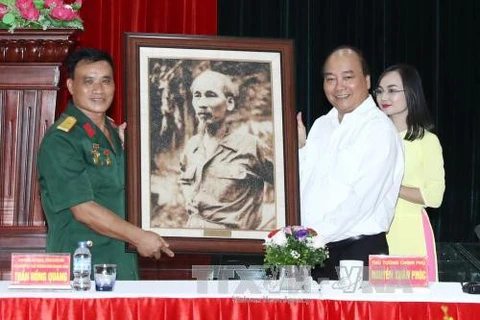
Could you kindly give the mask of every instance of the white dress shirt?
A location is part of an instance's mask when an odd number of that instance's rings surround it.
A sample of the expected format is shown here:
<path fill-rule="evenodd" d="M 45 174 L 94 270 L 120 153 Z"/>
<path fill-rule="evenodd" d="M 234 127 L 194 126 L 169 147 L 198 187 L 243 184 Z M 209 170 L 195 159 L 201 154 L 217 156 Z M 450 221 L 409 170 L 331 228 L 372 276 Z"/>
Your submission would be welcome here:
<path fill-rule="evenodd" d="M 396 129 L 390 119 L 377 108 L 370 95 L 366 100 L 351 113 L 345 114 L 341 123 L 338 119 L 338 111 L 334 108 L 327 114 L 317 119 L 309 132 L 305 146 L 299 150 L 301 217 L 302 225 L 314 228 L 323 238 L 326 243 L 342 240 L 353 236 L 377 234 L 388 231 L 393 218 L 404 168 L 403 145 Z"/>

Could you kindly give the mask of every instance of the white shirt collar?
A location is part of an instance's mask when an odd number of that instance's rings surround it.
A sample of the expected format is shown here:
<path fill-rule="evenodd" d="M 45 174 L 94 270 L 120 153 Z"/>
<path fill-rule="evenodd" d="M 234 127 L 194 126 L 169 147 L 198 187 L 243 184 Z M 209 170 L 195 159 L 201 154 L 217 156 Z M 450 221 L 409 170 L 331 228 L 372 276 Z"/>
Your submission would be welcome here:
<path fill-rule="evenodd" d="M 371 109 L 372 105 L 373 106 L 377 107 L 371 95 L 369 94 L 367 98 L 357 107 L 351 112 L 344 115 L 342 122 L 346 121 L 345 120 L 349 121 L 348 119 L 352 118 L 355 119 L 355 117 L 362 113 L 366 112 L 366 111 Z M 341 124 L 338 120 L 338 111 L 334 106 L 329 112 L 327 115 L 328 118 L 331 118 L 332 122 L 333 122 L 337 125 Z"/>

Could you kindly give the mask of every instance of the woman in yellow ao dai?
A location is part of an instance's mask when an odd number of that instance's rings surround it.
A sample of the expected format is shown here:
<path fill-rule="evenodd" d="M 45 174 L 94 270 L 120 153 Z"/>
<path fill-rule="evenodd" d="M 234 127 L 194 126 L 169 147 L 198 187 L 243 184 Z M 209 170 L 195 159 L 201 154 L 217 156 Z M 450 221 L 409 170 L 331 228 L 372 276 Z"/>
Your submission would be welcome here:
<path fill-rule="evenodd" d="M 381 109 L 394 123 L 404 142 L 405 160 L 405 169 L 394 218 L 387 236 L 390 255 L 411 255 L 427 257 L 428 281 L 438 281 L 437 261 L 434 234 L 425 207 L 437 208 L 441 205 L 445 188 L 445 177 L 442 150 L 438 137 L 432 132 L 433 126 L 423 90 L 420 76 L 415 68 L 409 65 L 399 64 L 387 68 L 382 74 L 374 91 L 377 103 Z"/>

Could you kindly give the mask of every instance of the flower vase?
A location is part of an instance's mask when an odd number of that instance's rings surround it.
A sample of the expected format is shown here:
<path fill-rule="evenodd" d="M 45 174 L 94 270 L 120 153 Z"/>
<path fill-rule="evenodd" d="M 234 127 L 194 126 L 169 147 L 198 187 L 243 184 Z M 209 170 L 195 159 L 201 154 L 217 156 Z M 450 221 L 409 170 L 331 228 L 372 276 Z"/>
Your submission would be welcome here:
<path fill-rule="evenodd" d="M 279 276 L 280 290 L 283 291 L 298 291 L 309 292 L 311 288 L 312 281 L 311 274 L 311 266 L 307 265 L 302 265 L 298 266 L 292 265 L 286 266 L 280 266 L 278 272 Z"/>
<path fill-rule="evenodd" d="M 76 45 L 77 29 L 49 29 L 45 30 L 37 29 L 16 29 L 13 33 L 5 29 L 0 29 L 0 63 L 22 63 L 26 62 L 31 63 L 54 63 L 61 65 L 71 50 Z"/>

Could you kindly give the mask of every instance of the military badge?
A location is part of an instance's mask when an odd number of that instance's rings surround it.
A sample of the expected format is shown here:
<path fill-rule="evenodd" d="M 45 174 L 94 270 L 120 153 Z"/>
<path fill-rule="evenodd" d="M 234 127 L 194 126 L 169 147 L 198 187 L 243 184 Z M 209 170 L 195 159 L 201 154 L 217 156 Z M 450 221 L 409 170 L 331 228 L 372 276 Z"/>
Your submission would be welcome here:
<path fill-rule="evenodd" d="M 92 147 L 91 153 L 93 156 L 93 163 L 97 165 L 100 164 L 101 156 L 99 151 L 98 150 L 100 146 L 99 144 L 95 143 L 94 143 Z"/>
<path fill-rule="evenodd" d="M 104 150 L 105 160 L 104 162 L 106 166 L 110 166 L 112 163 L 112 161 L 110 157 L 110 151 L 108 150 Z"/>
<path fill-rule="evenodd" d="M 112 160 L 110 152 L 110 150 L 106 149 L 102 152 L 99 151 L 100 147 L 100 145 L 96 143 L 94 143 L 90 152 L 91 153 L 93 157 L 92 159 L 94 164 L 96 165 L 107 166 L 111 166 L 112 164 Z"/>

